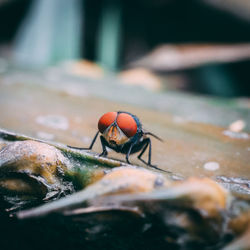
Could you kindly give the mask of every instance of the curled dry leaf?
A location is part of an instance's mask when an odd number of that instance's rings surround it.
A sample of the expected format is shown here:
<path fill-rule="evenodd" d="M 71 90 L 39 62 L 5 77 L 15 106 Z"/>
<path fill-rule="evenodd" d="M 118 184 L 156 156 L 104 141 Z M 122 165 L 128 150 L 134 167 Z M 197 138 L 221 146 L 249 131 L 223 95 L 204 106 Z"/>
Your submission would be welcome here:
<path fill-rule="evenodd" d="M 25 141 L 19 141 L 10 143 L 0 151 L 0 190 L 2 195 L 31 195 L 35 197 L 47 198 L 52 194 L 54 195 L 66 190 L 65 186 L 62 183 L 62 178 L 66 170 L 70 168 L 70 165 L 68 161 L 59 150 L 52 146 L 36 141 L 29 140 Z"/>

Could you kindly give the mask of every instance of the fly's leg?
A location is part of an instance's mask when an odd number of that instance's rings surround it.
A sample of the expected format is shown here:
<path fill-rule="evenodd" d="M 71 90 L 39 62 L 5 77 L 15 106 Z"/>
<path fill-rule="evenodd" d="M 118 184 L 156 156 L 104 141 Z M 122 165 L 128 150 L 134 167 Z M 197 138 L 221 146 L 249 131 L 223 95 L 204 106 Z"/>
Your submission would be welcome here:
<path fill-rule="evenodd" d="M 140 154 L 138 155 L 138 159 L 144 163 L 145 164 L 155 169 L 160 170 L 165 172 L 169 172 L 167 171 L 166 171 L 157 167 L 157 166 L 151 164 L 151 159 L 152 149 L 151 142 L 150 138 L 145 139 L 146 141 L 146 143 Z M 149 147 L 148 160 L 148 162 L 144 161 L 146 160 L 141 159 L 142 156 L 148 147 Z"/>
<path fill-rule="evenodd" d="M 99 132 L 99 130 L 94 137 L 88 149 L 91 150 L 98 136 Z"/>
<path fill-rule="evenodd" d="M 148 165 L 148 163 L 142 159 L 141 158 L 144 153 L 146 150 L 149 144 L 150 139 L 148 138 L 144 140 L 146 141 L 144 148 L 143 146 L 143 148 L 141 152 L 141 153 L 136 157 L 145 164 Z M 150 157 L 150 162 L 151 160 L 151 155 Z"/>
<path fill-rule="evenodd" d="M 134 146 L 132 143 L 126 155 L 126 160 L 128 164 L 131 164 L 129 160 L 129 157 L 133 146 Z"/>
<path fill-rule="evenodd" d="M 101 143 L 103 151 L 102 152 L 99 156 L 105 156 L 103 157 L 107 156 L 108 152 L 107 153 L 105 138 L 104 140 L 103 136 L 100 136 Z"/>
<path fill-rule="evenodd" d="M 87 148 L 75 147 L 67 145 L 67 147 L 74 149 L 83 150 L 91 150 L 98 136 L 99 132 L 99 130 L 94 137 L 89 147 Z"/>

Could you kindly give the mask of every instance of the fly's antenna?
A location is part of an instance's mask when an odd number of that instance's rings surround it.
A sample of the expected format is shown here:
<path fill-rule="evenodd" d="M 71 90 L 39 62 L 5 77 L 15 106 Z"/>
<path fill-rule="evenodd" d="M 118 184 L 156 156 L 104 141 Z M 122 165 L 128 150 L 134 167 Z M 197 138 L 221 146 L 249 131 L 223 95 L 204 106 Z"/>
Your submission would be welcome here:
<path fill-rule="evenodd" d="M 144 132 L 145 135 L 150 135 L 162 142 L 163 142 L 163 139 L 162 139 L 156 135 L 150 132 Z"/>

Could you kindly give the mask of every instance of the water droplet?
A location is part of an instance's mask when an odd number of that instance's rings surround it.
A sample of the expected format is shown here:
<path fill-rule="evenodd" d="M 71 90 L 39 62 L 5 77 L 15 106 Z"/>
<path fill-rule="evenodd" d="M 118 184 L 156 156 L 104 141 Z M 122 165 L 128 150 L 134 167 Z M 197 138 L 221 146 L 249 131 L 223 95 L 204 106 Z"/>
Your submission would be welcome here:
<path fill-rule="evenodd" d="M 156 187 L 163 186 L 164 182 L 164 179 L 160 177 L 157 177 L 154 183 L 155 188 Z"/>
<path fill-rule="evenodd" d="M 215 162 L 208 162 L 204 164 L 203 168 L 209 171 L 214 171 L 219 169 L 220 167 L 219 163 Z"/>
<path fill-rule="evenodd" d="M 47 115 L 45 116 L 38 116 L 36 119 L 36 121 L 37 123 L 54 129 L 67 130 L 69 126 L 67 118 L 63 116 L 57 115 Z"/>
<path fill-rule="evenodd" d="M 229 129 L 230 131 L 235 132 L 239 132 L 243 130 L 245 128 L 246 124 L 243 120 L 237 120 L 230 124 Z"/>
<path fill-rule="evenodd" d="M 243 133 L 234 132 L 229 130 L 225 130 L 224 132 L 223 130 L 223 134 L 226 136 L 231 137 L 229 138 L 240 139 L 250 139 L 250 137 L 248 133 L 245 133 L 241 132 Z"/>

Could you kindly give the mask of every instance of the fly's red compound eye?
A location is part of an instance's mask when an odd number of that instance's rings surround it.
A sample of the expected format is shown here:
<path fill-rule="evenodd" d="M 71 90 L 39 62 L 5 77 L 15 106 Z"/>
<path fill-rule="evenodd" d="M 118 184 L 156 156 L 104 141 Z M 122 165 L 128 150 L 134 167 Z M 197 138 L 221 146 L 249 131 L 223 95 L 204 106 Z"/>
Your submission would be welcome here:
<path fill-rule="evenodd" d="M 114 122 L 117 116 L 117 112 L 107 112 L 109 113 L 105 113 L 99 120 L 98 125 L 98 130 L 102 133 Z"/>
<path fill-rule="evenodd" d="M 126 113 L 120 113 L 117 118 L 117 124 L 119 127 L 127 137 L 131 137 L 135 135 L 137 131 L 137 126 L 136 122 L 132 116 Z"/>

